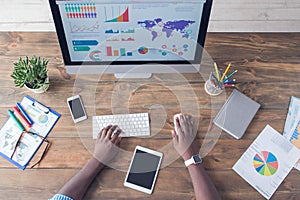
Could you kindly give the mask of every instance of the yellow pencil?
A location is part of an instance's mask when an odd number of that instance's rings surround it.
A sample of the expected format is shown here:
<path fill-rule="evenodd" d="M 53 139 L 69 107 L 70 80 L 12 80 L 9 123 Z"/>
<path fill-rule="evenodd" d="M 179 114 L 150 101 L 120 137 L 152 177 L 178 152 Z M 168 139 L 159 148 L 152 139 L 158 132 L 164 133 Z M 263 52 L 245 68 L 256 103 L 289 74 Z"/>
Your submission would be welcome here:
<path fill-rule="evenodd" d="M 216 63 L 214 63 L 214 67 L 216 72 L 216 75 L 219 82 L 220 80 L 219 71 Z"/>
<path fill-rule="evenodd" d="M 231 66 L 231 64 L 230 62 L 226 69 L 221 78 L 220 82 L 222 82 L 225 77 L 226 74 Z"/>

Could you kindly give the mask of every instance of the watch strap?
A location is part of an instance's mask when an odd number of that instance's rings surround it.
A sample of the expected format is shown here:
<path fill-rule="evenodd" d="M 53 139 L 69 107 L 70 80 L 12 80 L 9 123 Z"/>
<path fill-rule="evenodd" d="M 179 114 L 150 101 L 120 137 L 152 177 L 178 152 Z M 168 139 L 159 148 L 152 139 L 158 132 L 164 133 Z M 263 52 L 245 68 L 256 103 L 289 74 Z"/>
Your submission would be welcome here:
<path fill-rule="evenodd" d="M 193 155 L 191 158 L 185 161 L 184 162 L 185 166 L 188 167 L 190 165 L 195 163 L 193 157 Z"/>
<path fill-rule="evenodd" d="M 194 155 L 189 159 L 185 161 L 184 162 L 186 167 L 187 167 L 192 164 L 199 164 L 203 161 L 202 160 L 199 154 L 195 155 Z"/>

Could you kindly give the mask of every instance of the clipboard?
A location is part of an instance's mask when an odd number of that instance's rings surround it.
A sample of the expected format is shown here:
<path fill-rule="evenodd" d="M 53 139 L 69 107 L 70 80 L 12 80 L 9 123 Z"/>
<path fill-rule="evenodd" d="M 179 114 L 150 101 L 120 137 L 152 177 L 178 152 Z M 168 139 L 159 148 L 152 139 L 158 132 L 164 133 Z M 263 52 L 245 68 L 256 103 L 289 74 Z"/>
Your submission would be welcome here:
<path fill-rule="evenodd" d="M 25 134 L 22 137 L 20 141 L 19 140 L 22 132 L 10 116 L 0 130 L 0 155 L 7 160 L 21 169 L 24 170 L 36 153 L 42 144 L 45 140 L 40 138 L 35 135 Z M 48 107 L 44 105 L 27 95 L 26 95 L 20 103 L 26 112 L 34 122 L 29 132 L 36 133 L 45 138 L 46 138 L 53 128 L 57 122 L 61 115 Z"/>

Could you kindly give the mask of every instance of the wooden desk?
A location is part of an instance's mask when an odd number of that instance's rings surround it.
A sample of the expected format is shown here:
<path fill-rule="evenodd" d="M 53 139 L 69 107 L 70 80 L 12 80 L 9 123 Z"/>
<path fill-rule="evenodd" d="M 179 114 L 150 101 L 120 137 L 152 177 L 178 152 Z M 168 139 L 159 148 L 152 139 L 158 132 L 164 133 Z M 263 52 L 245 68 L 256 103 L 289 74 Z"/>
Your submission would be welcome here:
<path fill-rule="evenodd" d="M 206 49 L 219 65 L 225 67 L 230 61 L 239 71 L 236 77 L 239 83 L 236 88 L 261 104 L 261 108 L 242 139 L 237 141 L 225 133 L 219 135 L 220 131 L 213 129 L 211 134 L 207 134 L 210 121 L 222 104 L 225 97 L 229 95 L 232 89 L 227 89 L 225 94 L 212 100 L 203 90 L 204 78 L 192 74 L 184 76 L 184 80 L 188 80 L 188 84 L 174 80 L 168 75 L 158 75 L 143 85 L 139 82 L 119 81 L 108 75 L 102 76 L 99 82 L 95 76 L 77 76 L 65 74 L 61 54 L 55 33 L 0 33 L 0 83 L 1 87 L 0 98 L 0 125 L 4 123 L 8 116 L 6 111 L 28 94 L 62 114 L 61 118 L 49 136 L 53 146 L 38 168 L 21 171 L 0 157 L 0 199 L 47 199 L 57 192 L 90 158 L 93 145 L 91 130 L 91 121 L 87 121 L 76 127 L 72 122 L 66 102 L 67 97 L 78 93 L 82 95 L 90 120 L 92 115 L 108 114 L 120 112 L 150 112 L 154 116 L 162 116 L 162 123 L 159 118 L 153 119 L 152 130 L 153 137 L 149 139 L 136 139 L 132 138 L 123 140 L 121 147 L 130 153 L 137 144 L 159 150 L 170 143 L 171 138 L 169 133 L 172 128 L 173 114 L 179 112 L 184 103 L 195 103 L 200 110 L 194 110 L 192 106 L 187 106 L 185 110 L 191 109 L 190 113 L 201 113 L 195 117 L 200 121 L 199 125 L 198 136 L 199 143 L 205 142 L 207 155 L 204 159 L 204 165 L 221 195 L 223 199 L 263 199 L 261 195 L 249 185 L 231 169 L 233 165 L 266 125 L 269 124 L 277 130 L 282 133 L 291 94 L 300 97 L 300 52 L 300 33 L 261 34 L 215 33 L 209 33 L 206 42 Z M 192 184 L 188 173 L 183 164 L 182 159 L 177 159 L 160 171 L 154 192 L 151 196 L 123 187 L 125 172 L 107 168 L 97 177 L 84 199 L 192 199 L 194 195 Z M 49 70 L 50 78 L 54 83 L 45 94 L 33 94 L 24 89 L 15 88 L 10 75 L 13 68 L 13 62 L 17 61 L 18 57 L 36 55 L 49 58 Z M 293 169 L 274 195 L 272 199 L 297 199 L 300 195 L 300 172 Z M 129 163 L 121 160 L 116 166 L 126 171 Z M 158 84 L 166 81 L 171 88 Z M 185 98 L 178 100 L 176 93 Z M 190 95 L 183 96 L 187 91 Z M 213 150 L 208 151 L 211 146 Z"/>

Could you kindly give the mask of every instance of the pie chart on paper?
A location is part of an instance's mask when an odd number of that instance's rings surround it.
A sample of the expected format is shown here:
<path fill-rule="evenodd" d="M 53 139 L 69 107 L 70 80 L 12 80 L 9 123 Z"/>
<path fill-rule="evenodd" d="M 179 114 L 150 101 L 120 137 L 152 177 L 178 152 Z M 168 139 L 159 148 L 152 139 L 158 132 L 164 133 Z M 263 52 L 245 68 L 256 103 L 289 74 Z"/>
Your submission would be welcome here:
<path fill-rule="evenodd" d="M 265 151 L 261 151 L 261 152 L 256 154 L 253 159 L 253 164 L 256 171 L 260 174 L 264 176 L 271 176 L 275 174 L 278 169 L 278 161 L 274 154 L 270 153 L 272 152 Z"/>

